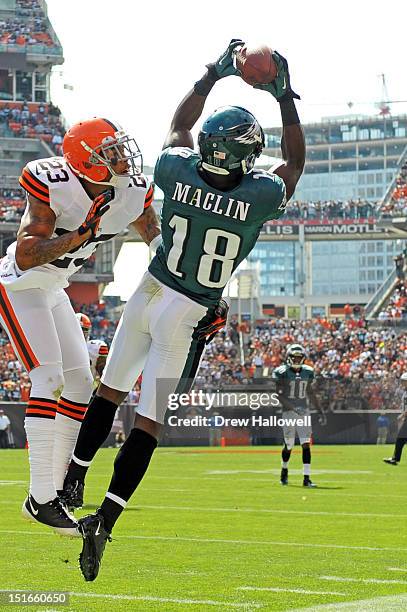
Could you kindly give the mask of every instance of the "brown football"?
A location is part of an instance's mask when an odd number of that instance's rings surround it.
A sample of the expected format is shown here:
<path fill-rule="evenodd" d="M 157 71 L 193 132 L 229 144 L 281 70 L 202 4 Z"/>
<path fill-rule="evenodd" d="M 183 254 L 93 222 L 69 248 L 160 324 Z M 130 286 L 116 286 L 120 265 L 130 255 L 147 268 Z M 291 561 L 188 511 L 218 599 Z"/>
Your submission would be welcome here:
<path fill-rule="evenodd" d="M 236 54 L 236 67 L 240 70 L 242 79 L 247 83 L 251 85 L 258 83 L 262 84 L 269 83 L 275 79 L 277 75 L 277 68 L 272 56 L 272 50 L 267 45 L 263 45 L 253 48 L 244 45 Z"/>

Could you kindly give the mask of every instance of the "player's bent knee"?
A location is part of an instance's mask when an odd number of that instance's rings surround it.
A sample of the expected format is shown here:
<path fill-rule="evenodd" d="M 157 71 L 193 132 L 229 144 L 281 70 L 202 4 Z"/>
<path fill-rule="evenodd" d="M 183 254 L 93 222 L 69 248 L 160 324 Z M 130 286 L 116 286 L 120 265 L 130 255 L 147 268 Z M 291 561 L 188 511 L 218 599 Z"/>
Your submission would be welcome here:
<path fill-rule="evenodd" d="M 290 451 L 292 450 L 294 446 L 295 440 L 288 440 L 286 441 L 285 442 L 285 448 L 288 450 L 286 451 Z"/>
<path fill-rule="evenodd" d="M 103 383 L 100 383 L 96 393 L 99 396 L 117 405 L 119 405 L 124 401 L 128 394 L 128 392 L 125 392 L 111 388 Z"/>
<path fill-rule="evenodd" d="M 64 371 L 64 393 L 80 393 L 91 394 L 93 387 L 93 378 L 92 373 L 89 366 L 83 366 L 81 367 Z"/>
<path fill-rule="evenodd" d="M 32 385 L 30 397 L 36 397 L 55 398 L 62 389 L 65 381 L 62 367 L 62 363 L 60 364 L 48 364 L 40 365 L 30 371 L 29 376 Z"/>
<path fill-rule="evenodd" d="M 162 431 L 163 425 L 139 414 L 136 414 L 134 425 L 134 427 L 142 430 L 148 433 L 152 436 L 158 440 Z"/>

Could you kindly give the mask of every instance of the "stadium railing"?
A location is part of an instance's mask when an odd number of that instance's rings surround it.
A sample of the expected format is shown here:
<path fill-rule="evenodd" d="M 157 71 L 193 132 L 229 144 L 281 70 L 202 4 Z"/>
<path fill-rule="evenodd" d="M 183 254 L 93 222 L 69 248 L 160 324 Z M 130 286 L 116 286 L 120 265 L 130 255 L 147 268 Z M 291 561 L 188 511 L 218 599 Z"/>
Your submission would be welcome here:
<path fill-rule="evenodd" d="M 395 175 L 393 179 L 390 183 L 379 205 L 378 209 L 379 211 L 383 208 L 389 204 L 392 198 L 403 163 L 407 161 L 407 146 L 406 146 L 397 161 L 397 166 L 399 170 Z M 384 211 L 384 215 L 392 216 L 388 211 Z M 398 214 L 402 216 L 400 212 Z"/>
<path fill-rule="evenodd" d="M 394 288 L 395 284 L 397 280 L 397 275 L 395 267 L 385 280 L 383 284 L 379 288 L 366 305 L 365 310 L 365 317 L 370 320 L 374 318 L 376 314 L 377 315 L 383 304 L 390 296 Z"/>

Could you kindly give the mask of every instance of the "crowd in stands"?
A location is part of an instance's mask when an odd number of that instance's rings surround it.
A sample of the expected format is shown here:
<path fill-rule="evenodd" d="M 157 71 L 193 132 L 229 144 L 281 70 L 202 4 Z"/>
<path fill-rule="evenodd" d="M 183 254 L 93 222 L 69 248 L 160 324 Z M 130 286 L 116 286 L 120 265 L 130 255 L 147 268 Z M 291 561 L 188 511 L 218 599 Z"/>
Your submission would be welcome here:
<path fill-rule="evenodd" d="M 399 216 L 403 216 L 407 215 L 407 161 L 402 165 L 398 178 L 397 176 L 395 187 L 388 202 L 381 207 L 381 210 L 383 217 Z"/>
<path fill-rule="evenodd" d="M 61 119 L 61 112 L 59 108 L 51 103 L 47 104 L 39 103 L 29 103 L 25 101 L 20 103 L 10 102 L 12 103 L 4 102 L 0 103 L 0 127 L 7 128 L 3 135 L 26 138 L 40 138 L 49 144 L 57 156 L 62 154 L 62 143 L 65 132 Z"/>
<path fill-rule="evenodd" d="M 377 204 L 364 200 L 358 199 L 343 201 L 335 200 L 311 202 L 304 202 L 298 201 L 288 202 L 285 214 L 283 219 L 295 220 L 299 219 L 307 221 L 311 221 L 315 220 L 322 221 L 334 219 L 341 220 L 352 220 L 365 219 L 377 216 L 378 212 Z"/>
<path fill-rule="evenodd" d="M 397 320 L 406 319 L 407 315 L 407 286 L 404 280 L 399 280 L 386 306 L 378 315 L 378 319 L 382 321 L 390 320 Z"/>
<path fill-rule="evenodd" d="M 394 258 L 397 280 L 396 284 L 393 291 L 384 307 L 377 316 L 380 321 L 387 321 L 391 320 L 396 322 L 407 318 L 407 285 L 405 281 L 405 265 L 406 251 L 405 251 Z"/>
<path fill-rule="evenodd" d="M 0 20 L 0 44 L 7 45 L 17 45 L 22 47 L 41 44 L 49 48 L 56 46 L 50 34 L 47 19 L 38 0 L 17 0 L 16 13 L 12 18 Z"/>
<path fill-rule="evenodd" d="M 24 211 L 26 202 L 23 190 L 19 188 L 12 189 L 6 188 L 0 188 L 0 222 L 19 222 L 20 218 Z"/>
<path fill-rule="evenodd" d="M 307 362 L 315 368 L 318 394 L 327 409 L 345 410 L 349 408 L 376 409 L 399 407 L 398 377 L 407 369 L 407 333 L 398 334 L 392 329 L 369 329 L 365 319 L 352 316 L 347 319 L 282 320 L 258 321 L 252 330 L 246 321 L 239 325 L 236 317 L 232 317 L 226 329 L 218 334 L 208 346 L 201 363 L 196 382 L 196 387 L 212 390 L 232 388 L 237 385 L 248 385 L 252 387 L 269 379 L 274 368 L 284 363 L 287 346 L 293 342 L 303 344 L 307 353 Z M 0 400 L 25 401 L 29 381 L 16 359 L 6 335 L 2 330 L 0 337 Z M 91 338 L 101 338 L 110 345 L 116 328 L 117 322 L 105 304 L 74 304 L 74 309 L 88 315 L 92 322 Z M 139 387 L 135 387 L 131 400 L 137 399 Z"/>

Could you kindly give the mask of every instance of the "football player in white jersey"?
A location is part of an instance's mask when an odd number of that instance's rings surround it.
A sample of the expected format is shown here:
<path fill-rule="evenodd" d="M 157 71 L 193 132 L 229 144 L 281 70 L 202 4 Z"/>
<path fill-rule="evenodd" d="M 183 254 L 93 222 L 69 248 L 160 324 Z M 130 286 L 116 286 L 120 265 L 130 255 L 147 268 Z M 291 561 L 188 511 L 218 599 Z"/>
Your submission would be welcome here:
<path fill-rule="evenodd" d="M 77 313 L 76 316 L 79 322 L 87 344 L 91 370 L 95 383 L 99 381 L 106 363 L 107 356 L 109 351 L 108 346 L 103 340 L 97 339 L 89 339 L 90 332 L 92 326 L 90 318 L 85 313 Z"/>
<path fill-rule="evenodd" d="M 132 223 L 147 245 L 161 234 L 152 205 L 153 189 L 142 173 L 142 156 L 136 142 L 121 127 L 106 119 L 95 118 L 73 125 L 64 136 L 63 156 L 30 161 L 21 172 L 20 183 L 27 193 L 27 205 L 15 240 L 0 263 L 0 322 L 7 332 L 17 356 L 28 371 L 32 386 L 26 413 L 25 427 L 29 449 L 30 469 L 30 492 L 21 509 L 25 518 L 49 525 L 61 534 L 76 535 L 77 523 L 58 498 L 57 491 L 62 490 L 65 472 L 93 389 L 93 381 L 85 339 L 64 288 L 69 285 L 69 277 L 80 268 L 102 241 L 108 240 Z M 63 395 L 57 397 L 60 387 Z"/>

